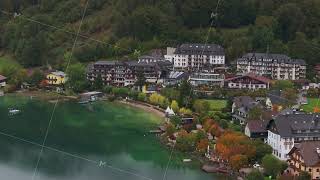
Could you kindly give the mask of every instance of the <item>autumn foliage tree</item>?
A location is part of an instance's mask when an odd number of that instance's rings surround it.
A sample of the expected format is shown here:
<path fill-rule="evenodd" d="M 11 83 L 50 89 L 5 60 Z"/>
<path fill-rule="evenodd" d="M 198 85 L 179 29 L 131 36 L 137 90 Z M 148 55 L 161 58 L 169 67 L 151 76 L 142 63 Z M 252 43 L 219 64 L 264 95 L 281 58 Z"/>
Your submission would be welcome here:
<path fill-rule="evenodd" d="M 212 119 L 209 118 L 205 120 L 203 124 L 204 129 L 208 132 L 210 132 L 213 136 L 218 137 L 220 137 L 222 133 L 222 128 Z"/>
<path fill-rule="evenodd" d="M 256 150 L 251 141 L 246 136 L 242 134 L 237 132 L 228 131 L 224 133 L 223 133 L 217 141 L 216 144 L 216 152 L 225 160 L 226 160 L 230 162 L 231 158 L 232 157 L 240 154 L 246 156 L 249 160 L 253 158 L 255 156 Z"/>
<path fill-rule="evenodd" d="M 248 166 L 248 157 L 246 155 L 238 154 L 237 155 L 231 156 L 230 159 L 230 164 L 233 169 L 237 171 L 246 166 L 247 164 Z"/>
<path fill-rule="evenodd" d="M 197 143 L 197 147 L 196 147 L 198 152 L 203 154 L 204 153 L 205 153 L 209 144 L 209 143 L 208 139 L 202 139 Z"/>
<path fill-rule="evenodd" d="M 186 132 L 185 130 L 181 130 L 178 134 L 178 136 L 176 140 L 176 148 L 181 151 L 184 152 L 193 152 L 195 147 L 196 140 L 196 136 L 194 134 Z"/>

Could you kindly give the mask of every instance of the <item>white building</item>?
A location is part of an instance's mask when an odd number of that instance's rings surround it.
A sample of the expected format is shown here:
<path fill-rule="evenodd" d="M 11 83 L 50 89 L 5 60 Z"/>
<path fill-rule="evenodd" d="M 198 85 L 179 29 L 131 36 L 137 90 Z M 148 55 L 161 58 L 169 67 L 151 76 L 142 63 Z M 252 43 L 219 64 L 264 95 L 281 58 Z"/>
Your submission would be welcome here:
<path fill-rule="evenodd" d="M 212 44 L 183 44 L 178 47 L 179 48 L 174 48 L 168 47 L 167 50 L 167 55 L 165 55 L 165 59 L 173 63 L 175 69 L 186 69 L 190 70 L 195 69 L 200 69 L 204 67 L 213 66 L 224 66 L 225 62 L 225 55 L 224 50 L 220 45 Z"/>
<path fill-rule="evenodd" d="M 247 53 L 242 57 L 237 59 L 236 62 L 237 69 L 237 73 L 240 74 L 254 73 L 254 74 L 268 77 L 272 79 L 281 80 L 293 80 L 304 79 L 306 76 L 306 64 L 304 60 L 298 59 L 292 59 L 286 55 L 280 54 L 258 53 Z"/>
<path fill-rule="evenodd" d="M 285 115 L 280 115 L 276 117 L 270 121 L 267 127 L 268 133 L 267 143 L 272 147 L 273 151 L 273 155 L 282 160 L 288 160 L 288 154 L 295 144 L 305 141 L 315 141 L 320 140 L 320 116 L 317 114 L 287 114 Z"/>

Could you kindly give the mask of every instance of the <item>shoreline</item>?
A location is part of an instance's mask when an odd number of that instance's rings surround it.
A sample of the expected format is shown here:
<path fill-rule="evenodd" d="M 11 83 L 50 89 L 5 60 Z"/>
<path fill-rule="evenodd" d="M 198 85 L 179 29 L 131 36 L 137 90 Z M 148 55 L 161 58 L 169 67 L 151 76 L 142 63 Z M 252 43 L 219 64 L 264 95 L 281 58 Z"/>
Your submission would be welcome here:
<path fill-rule="evenodd" d="M 37 91 L 16 91 L 16 92 L 4 94 L 7 95 L 12 96 L 12 95 L 16 96 L 27 97 L 38 98 L 36 99 L 47 101 L 49 102 L 58 100 L 58 99 L 62 101 L 71 100 L 75 100 L 78 98 L 74 96 L 67 96 L 59 94 L 55 92 Z"/>
<path fill-rule="evenodd" d="M 157 109 L 152 105 L 146 103 L 134 101 L 130 100 L 131 101 L 120 100 L 118 101 L 116 101 L 116 102 L 136 108 L 143 110 L 147 112 L 149 112 L 161 118 L 165 118 L 165 113 L 163 112 L 158 109 Z"/>
<path fill-rule="evenodd" d="M 74 96 L 67 96 L 59 94 L 54 92 L 38 91 L 16 91 L 16 92 L 4 94 L 7 95 L 12 96 L 31 97 L 50 102 L 57 101 L 55 100 L 60 99 L 61 101 L 70 100 L 75 100 L 78 98 Z M 165 114 L 163 109 L 161 112 L 161 109 L 154 106 L 150 104 L 143 102 L 131 100 L 116 100 L 115 102 L 122 104 L 127 105 L 131 107 L 137 108 L 153 114 L 160 118 L 165 118 Z"/>

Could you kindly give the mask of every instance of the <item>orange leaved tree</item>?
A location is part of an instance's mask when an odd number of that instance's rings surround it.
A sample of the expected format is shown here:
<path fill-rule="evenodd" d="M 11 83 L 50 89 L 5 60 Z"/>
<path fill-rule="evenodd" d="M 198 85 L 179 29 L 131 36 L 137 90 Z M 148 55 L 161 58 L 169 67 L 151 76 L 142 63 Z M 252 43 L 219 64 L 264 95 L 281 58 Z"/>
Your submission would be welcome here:
<path fill-rule="evenodd" d="M 253 158 L 255 156 L 256 150 L 249 138 L 242 134 L 237 132 L 227 131 L 226 132 L 222 134 L 216 143 L 216 152 L 225 160 L 230 161 L 232 156 L 239 155 L 239 154 L 244 155 L 249 159 Z"/>

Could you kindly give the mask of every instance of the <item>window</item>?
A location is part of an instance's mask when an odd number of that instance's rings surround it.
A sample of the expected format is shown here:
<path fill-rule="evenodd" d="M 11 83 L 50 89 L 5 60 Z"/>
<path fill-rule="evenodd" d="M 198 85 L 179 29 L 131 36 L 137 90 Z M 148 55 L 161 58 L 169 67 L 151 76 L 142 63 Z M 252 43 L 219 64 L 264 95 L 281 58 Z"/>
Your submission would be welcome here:
<path fill-rule="evenodd" d="M 316 169 L 316 172 L 319 172 L 319 169 Z"/>
<path fill-rule="evenodd" d="M 312 172 L 312 170 L 313 169 L 309 168 L 309 172 Z"/>

